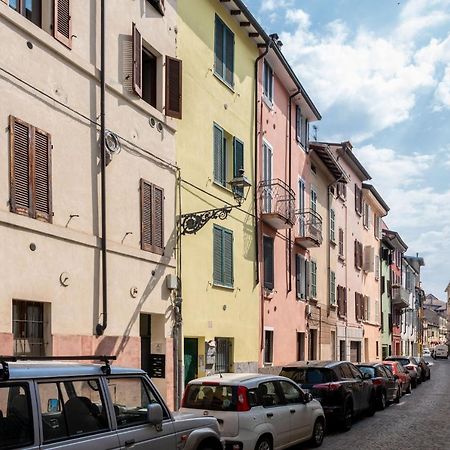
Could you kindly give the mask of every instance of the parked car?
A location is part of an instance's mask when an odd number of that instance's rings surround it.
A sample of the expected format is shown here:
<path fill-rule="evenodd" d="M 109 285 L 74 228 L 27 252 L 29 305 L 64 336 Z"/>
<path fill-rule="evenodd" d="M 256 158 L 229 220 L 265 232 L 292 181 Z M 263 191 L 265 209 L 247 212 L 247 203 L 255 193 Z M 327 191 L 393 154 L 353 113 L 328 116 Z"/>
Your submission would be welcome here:
<path fill-rule="evenodd" d="M 415 358 L 408 356 L 389 356 L 385 359 L 387 360 L 400 362 L 401 365 L 407 369 L 411 377 L 411 384 L 412 388 L 416 388 L 418 384 L 422 383 L 422 370 Z"/>
<path fill-rule="evenodd" d="M 421 368 L 421 377 L 422 381 L 430 380 L 431 376 L 431 370 L 429 366 L 429 364 L 424 358 L 419 356 L 415 356 L 414 358 L 417 362 L 418 364 Z"/>
<path fill-rule="evenodd" d="M 310 393 L 321 402 L 327 419 L 331 422 L 337 422 L 344 431 L 351 429 L 353 417 L 365 411 L 368 415 L 373 415 L 376 410 L 375 390 L 373 384 L 368 375 L 363 375 L 359 369 L 352 363 L 344 361 L 310 361 L 306 362 L 296 362 L 283 367 L 280 375 L 290 378 Z"/>
<path fill-rule="evenodd" d="M 5 449 L 45 449 L 68 448 L 75 450 L 95 449 L 100 450 L 126 448 L 130 447 L 151 449 L 178 450 L 182 441 L 184 450 L 223 450 L 217 419 L 211 417 L 199 417 L 171 413 L 150 379 L 144 371 L 137 369 L 113 367 L 109 364 L 115 357 L 102 357 L 103 364 L 90 364 L 18 361 L 15 357 L 0 357 L 0 448 Z M 70 358 L 81 360 L 94 360 L 99 358 L 91 356 Z"/>
<path fill-rule="evenodd" d="M 428 347 L 424 347 L 423 350 L 422 355 L 423 353 L 423 357 L 429 357 L 431 356 L 431 352 L 429 348 Z"/>
<path fill-rule="evenodd" d="M 383 361 L 383 365 L 385 365 L 393 374 L 393 375 L 397 377 L 401 388 L 402 394 L 411 394 L 411 377 L 408 370 L 403 367 L 400 362 L 396 361 L 388 361 Z"/>
<path fill-rule="evenodd" d="M 379 409 L 383 410 L 389 402 L 394 402 L 399 403 L 402 394 L 400 384 L 397 377 L 395 377 L 393 373 L 380 362 L 373 363 L 358 364 L 357 366 L 363 374 L 368 374 L 370 377 L 375 388 L 377 403 Z"/>
<path fill-rule="evenodd" d="M 432 357 L 435 359 L 440 358 L 444 358 L 448 359 L 448 346 L 444 344 L 440 344 L 442 345 L 436 345 L 432 350 Z"/>
<path fill-rule="evenodd" d="M 180 411 L 203 416 L 213 416 L 217 418 L 226 449 L 255 450 L 280 449 L 310 440 L 313 446 L 320 446 L 324 438 L 325 418 L 321 404 L 312 398 L 311 394 L 305 392 L 289 379 L 283 377 L 258 374 L 239 374 L 234 373 L 209 376 L 190 381 L 185 390 Z"/>

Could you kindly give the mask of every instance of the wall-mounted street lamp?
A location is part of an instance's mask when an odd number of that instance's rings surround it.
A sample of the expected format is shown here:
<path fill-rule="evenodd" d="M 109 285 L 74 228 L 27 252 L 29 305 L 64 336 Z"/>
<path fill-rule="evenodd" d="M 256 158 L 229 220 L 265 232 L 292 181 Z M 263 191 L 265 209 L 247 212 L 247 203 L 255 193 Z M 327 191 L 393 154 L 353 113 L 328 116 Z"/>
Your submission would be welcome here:
<path fill-rule="evenodd" d="M 195 234 L 202 228 L 212 219 L 216 219 L 225 220 L 233 208 L 240 207 L 247 197 L 251 184 L 247 177 L 244 174 L 244 170 L 240 168 L 239 174 L 228 183 L 230 186 L 233 193 L 233 197 L 237 204 L 232 206 L 228 205 L 218 208 L 191 213 L 181 215 L 180 231 L 182 235 L 187 234 Z"/>

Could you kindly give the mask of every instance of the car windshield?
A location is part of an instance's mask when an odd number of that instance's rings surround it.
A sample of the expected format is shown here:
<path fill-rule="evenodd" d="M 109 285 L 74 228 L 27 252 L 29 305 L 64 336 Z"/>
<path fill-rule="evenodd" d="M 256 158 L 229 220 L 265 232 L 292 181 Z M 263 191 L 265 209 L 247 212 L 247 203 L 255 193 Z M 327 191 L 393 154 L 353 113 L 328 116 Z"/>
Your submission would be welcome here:
<path fill-rule="evenodd" d="M 358 366 L 358 367 L 363 374 L 367 374 L 370 375 L 371 378 L 376 377 L 375 370 L 375 368 L 374 367 L 364 366 Z"/>
<path fill-rule="evenodd" d="M 281 371 L 280 375 L 291 379 L 299 384 L 317 384 L 331 382 L 335 381 L 332 370 L 325 368 L 285 368 Z"/>
<path fill-rule="evenodd" d="M 236 411 L 237 405 L 237 387 L 235 386 L 214 385 L 208 384 L 189 384 L 186 388 L 183 404 L 183 406 L 187 408 L 212 410 L 219 411 Z"/>

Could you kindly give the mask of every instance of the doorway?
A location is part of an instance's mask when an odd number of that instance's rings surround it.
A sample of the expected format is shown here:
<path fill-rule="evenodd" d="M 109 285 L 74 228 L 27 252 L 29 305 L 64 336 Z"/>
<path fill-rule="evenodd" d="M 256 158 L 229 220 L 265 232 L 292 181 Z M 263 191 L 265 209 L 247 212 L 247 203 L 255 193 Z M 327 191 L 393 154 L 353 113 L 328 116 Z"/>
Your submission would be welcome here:
<path fill-rule="evenodd" d="M 310 330 L 309 331 L 309 346 L 308 359 L 311 360 L 316 360 L 317 358 L 317 331 L 316 329 L 312 329 Z"/>
<path fill-rule="evenodd" d="M 185 386 L 190 381 L 198 377 L 198 338 L 184 338 L 184 364 L 185 380 L 184 378 Z"/>

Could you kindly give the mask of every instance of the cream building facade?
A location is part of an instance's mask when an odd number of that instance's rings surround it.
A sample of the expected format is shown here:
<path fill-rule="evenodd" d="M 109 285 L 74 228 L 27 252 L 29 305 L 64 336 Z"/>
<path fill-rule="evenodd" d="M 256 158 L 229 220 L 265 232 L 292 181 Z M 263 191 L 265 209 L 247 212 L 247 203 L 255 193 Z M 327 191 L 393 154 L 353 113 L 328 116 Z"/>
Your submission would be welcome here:
<path fill-rule="evenodd" d="M 175 274 L 175 133 L 180 115 L 179 82 L 170 88 L 165 78 L 179 80 L 180 63 L 176 59 L 176 2 L 131 2 L 112 0 L 105 1 L 105 106 L 106 128 L 111 131 L 106 140 L 115 153 L 107 155 L 106 182 L 107 312 L 102 307 L 102 201 L 100 153 L 101 47 L 101 1 L 60 1 L 54 11 L 52 2 L 0 2 L 0 61 L 2 101 L 0 105 L 0 225 L 2 286 L 0 300 L 0 354 L 59 355 L 116 354 L 121 364 L 144 368 L 153 376 L 159 389 L 171 404 L 173 397 L 172 293 L 165 277 Z"/>

